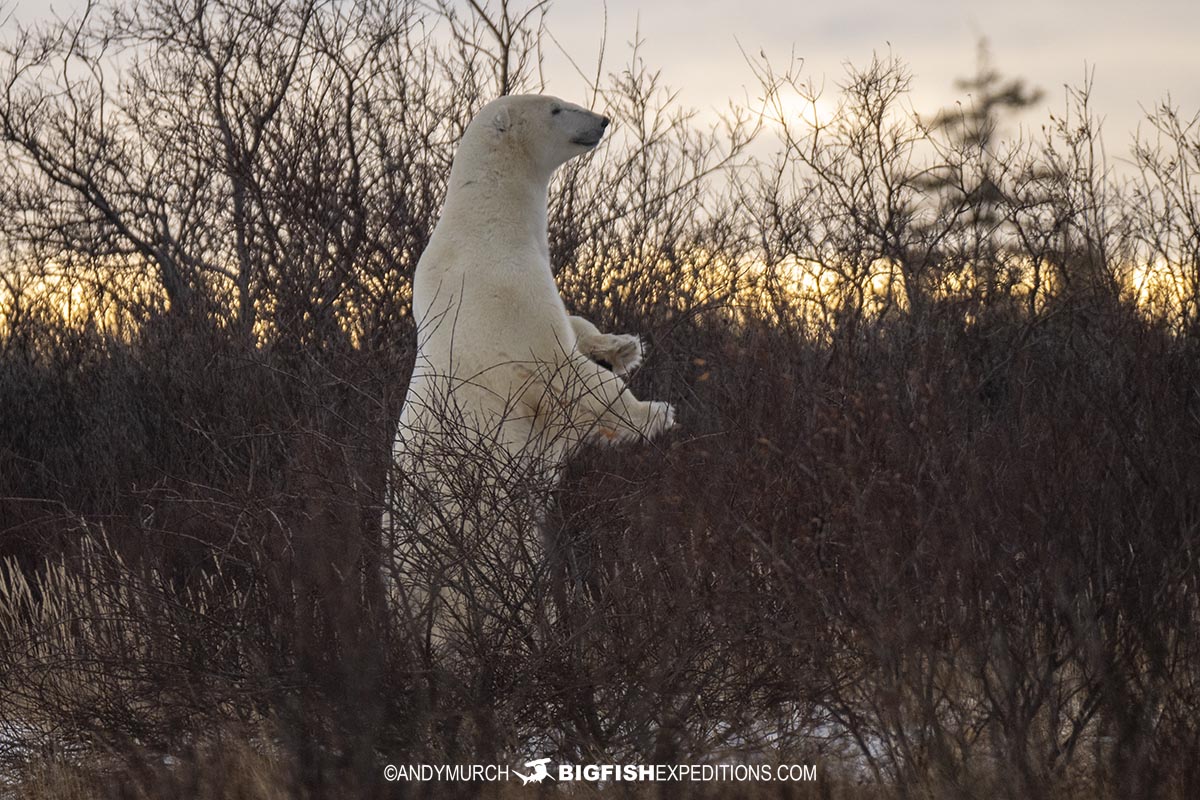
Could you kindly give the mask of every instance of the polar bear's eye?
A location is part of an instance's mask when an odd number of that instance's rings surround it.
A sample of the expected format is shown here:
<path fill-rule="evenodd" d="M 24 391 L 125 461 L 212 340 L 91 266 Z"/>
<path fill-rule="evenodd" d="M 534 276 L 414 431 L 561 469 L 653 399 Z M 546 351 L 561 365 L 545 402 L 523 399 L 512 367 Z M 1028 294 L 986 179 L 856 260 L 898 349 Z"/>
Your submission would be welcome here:
<path fill-rule="evenodd" d="M 553 108 L 552 109 L 552 115 L 556 115 L 561 113 L 563 108 L 559 107 L 555 107 Z"/>

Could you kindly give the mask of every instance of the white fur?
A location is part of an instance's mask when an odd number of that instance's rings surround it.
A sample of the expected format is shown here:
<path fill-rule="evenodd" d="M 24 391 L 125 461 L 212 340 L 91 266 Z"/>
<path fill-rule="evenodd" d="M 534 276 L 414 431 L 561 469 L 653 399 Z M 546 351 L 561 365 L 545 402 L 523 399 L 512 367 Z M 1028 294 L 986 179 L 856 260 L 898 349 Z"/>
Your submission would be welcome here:
<path fill-rule="evenodd" d="M 608 120 L 586 109 L 546 96 L 508 96 L 486 105 L 468 127 L 455 156 L 441 218 L 416 268 L 412 302 L 418 331 L 418 357 L 402 412 L 395 448 L 400 484 L 391 491 L 400 517 L 395 541 L 398 570 L 419 599 L 461 597 L 465 584 L 501 592 L 505 560 L 528 557 L 528 536 L 548 506 L 544 488 L 552 487 L 565 460 L 585 441 L 605 444 L 653 437 L 675 424 L 670 404 L 637 400 L 622 378 L 640 363 L 643 345 L 637 336 L 604 334 L 587 321 L 567 314 L 550 266 L 547 235 L 547 193 L 552 174 L 562 163 L 591 149 L 599 141 Z M 443 567 L 429 542 L 429 536 L 453 538 L 453 567 Z M 447 602 L 448 612 L 455 617 L 470 613 L 463 602 Z M 433 509 L 404 521 L 414 503 Z"/>
<path fill-rule="evenodd" d="M 547 243 L 547 193 L 551 175 L 560 164 L 590 149 L 603 133 L 603 118 L 583 108 L 546 96 L 510 96 L 488 103 L 468 127 L 454 159 L 446 201 L 441 218 L 415 272 L 413 304 L 418 330 L 418 359 L 401 418 L 400 440 L 423 436 L 441 425 L 430 417 L 449 400 L 475 426 L 494 433 L 511 454 L 526 450 L 535 439 L 551 450 L 549 461 L 559 464 L 579 441 L 619 441 L 656 435 L 673 424 L 673 410 L 667 403 L 639 401 L 620 378 L 640 363 L 642 347 L 637 337 L 602 334 L 585 320 L 568 316 L 552 275 Z M 614 369 L 605 369 L 592 359 L 607 361 Z"/>

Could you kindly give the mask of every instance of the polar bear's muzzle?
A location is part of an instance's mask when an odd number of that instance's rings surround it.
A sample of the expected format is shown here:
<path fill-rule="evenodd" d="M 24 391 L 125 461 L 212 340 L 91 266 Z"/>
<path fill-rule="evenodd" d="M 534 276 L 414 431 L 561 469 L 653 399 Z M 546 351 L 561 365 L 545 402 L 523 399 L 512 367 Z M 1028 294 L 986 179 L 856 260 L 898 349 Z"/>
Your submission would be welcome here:
<path fill-rule="evenodd" d="M 599 143 L 610 121 L 608 117 L 590 114 L 588 115 L 594 119 L 594 124 L 588 128 L 576 134 L 570 141 L 574 144 L 581 145 L 589 148 L 594 147 Z"/>

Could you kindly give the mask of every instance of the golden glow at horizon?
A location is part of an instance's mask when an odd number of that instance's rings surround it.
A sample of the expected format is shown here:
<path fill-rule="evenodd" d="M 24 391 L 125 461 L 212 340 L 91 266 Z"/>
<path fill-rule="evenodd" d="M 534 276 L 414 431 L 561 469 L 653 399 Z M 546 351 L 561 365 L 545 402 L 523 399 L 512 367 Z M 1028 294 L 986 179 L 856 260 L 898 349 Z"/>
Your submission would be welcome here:
<path fill-rule="evenodd" d="M 712 300 L 726 293 L 732 305 L 744 310 L 773 311 L 773 301 L 782 296 L 807 313 L 819 316 L 838 307 L 847 292 L 857 292 L 856 286 L 864 287 L 861 297 L 868 313 L 889 306 L 905 308 L 904 280 L 897 265 L 881 257 L 862 267 L 839 272 L 818 262 L 790 256 L 770 265 L 754 254 L 731 261 L 717 254 L 699 252 L 689 262 L 700 267 L 680 275 L 681 288 L 692 296 Z M 34 310 L 37 315 L 73 327 L 92 324 L 112 333 L 124 327 L 118 296 L 136 296 L 145 298 L 159 293 L 144 271 L 124 265 L 108 274 L 93 270 L 91 276 L 75 276 L 66 271 L 45 271 L 15 282 L 13 289 L 0 283 L 0 331 L 7 330 L 14 312 L 14 287 L 26 314 Z M 1122 270 L 1124 288 L 1145 312 L 1178 317 L 1192 292 L 1185 271 L 1160 255 Z M 971 288 L 970 275 L 950 275 L 935 291 L 948 296 Z M 1021 263 L 1018 287 L 1026 295 L 1034 290 L 1032 263 Z M 264 338 L 268 333 L 259 319 L 257 333 Z M 1048 277 L 1054 271 L 1045 263 L 1040 272 Z"/>
<path fill-rule="evenodd" d="M 108 266 L 92 265 L 85 269 L 71 270 L 59 264 L 50 264 L 33 270 L 14 264 L 7 267 L 8 281 L 0 284 L 0 331 L 6 331 L 19 307 L 20 313 L 75 328 L 90 324 L 113 334 L 124 329 L 131 320 L 123 305 L 142 303 L 162 294 L 159 284 L 147 278 L 146 269 L 135 262 L 121 261 Z"/>

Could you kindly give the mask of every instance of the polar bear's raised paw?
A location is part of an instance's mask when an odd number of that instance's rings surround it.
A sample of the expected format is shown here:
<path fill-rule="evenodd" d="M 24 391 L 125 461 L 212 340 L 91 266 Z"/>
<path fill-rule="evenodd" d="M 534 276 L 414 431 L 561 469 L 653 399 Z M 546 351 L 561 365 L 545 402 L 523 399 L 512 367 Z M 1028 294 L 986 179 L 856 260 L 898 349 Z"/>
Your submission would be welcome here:
<path fill-rule="evenodd" d="M 616 375 L 625 376 L 637 368 L 642 362 L 645 350 L 644 344 L 639 336 L 631 334 L 596 334 L 580 340 L 579 347 L 588 357 L 605 365 Z"/>

